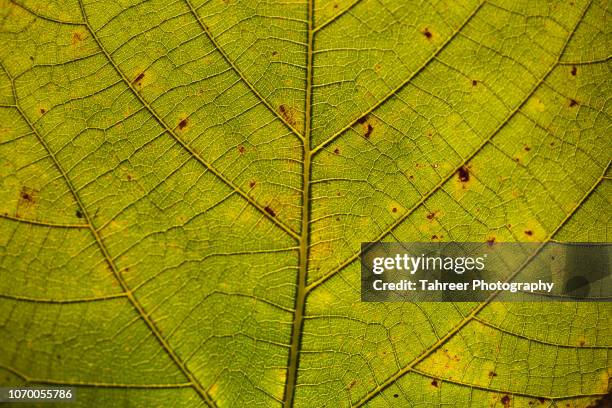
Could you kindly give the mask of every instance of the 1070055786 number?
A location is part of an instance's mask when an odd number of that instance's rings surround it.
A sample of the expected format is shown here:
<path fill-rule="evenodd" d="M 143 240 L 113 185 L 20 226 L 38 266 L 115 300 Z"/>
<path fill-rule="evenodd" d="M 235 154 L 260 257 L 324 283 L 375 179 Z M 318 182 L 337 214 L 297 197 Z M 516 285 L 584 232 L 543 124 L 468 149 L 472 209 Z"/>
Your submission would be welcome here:
<path fill-rule="evenodd" d="M 55 401 L 74 401 L 75 393 L 73 389 L 65 387 L 59 388 L 21 388 L 5 387 L 0 389 L 0 402 L 32 402 Z"/>

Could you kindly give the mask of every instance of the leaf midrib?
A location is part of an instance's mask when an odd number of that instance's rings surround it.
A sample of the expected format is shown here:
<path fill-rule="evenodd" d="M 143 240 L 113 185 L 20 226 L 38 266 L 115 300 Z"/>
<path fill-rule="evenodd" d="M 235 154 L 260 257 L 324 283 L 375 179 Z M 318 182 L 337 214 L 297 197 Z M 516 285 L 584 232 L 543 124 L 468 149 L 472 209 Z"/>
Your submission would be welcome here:
<path fill-rule="evenodd" d="M 305 135 L 303 142 L 302 189 L 302 219 L 299 246 L 298 274 L 297 279 L 293 323 L 291 332 L 287 376 L 284 393 L 284 407 L 289 408 L 293 407 L 298 374 L 300 352 L 307 292 L 306 288 L 307 282 L 309 248 L 310 240 L 310 217 L 311 167 L 312 153 L 310 145 L 312 126 L 312 93 L 314 42 L 314 0 L 308 0 L 308 7 L 307 22 L 308 20 L 306 67 L 307 67 L 306 80 L 305 119 Z"/>

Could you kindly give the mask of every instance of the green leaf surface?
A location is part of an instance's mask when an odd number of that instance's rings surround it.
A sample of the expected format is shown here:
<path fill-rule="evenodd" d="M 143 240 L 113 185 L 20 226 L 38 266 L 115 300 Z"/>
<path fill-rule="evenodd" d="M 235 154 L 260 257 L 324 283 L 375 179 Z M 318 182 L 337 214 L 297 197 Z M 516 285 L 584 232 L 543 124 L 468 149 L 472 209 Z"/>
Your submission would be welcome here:
<path fill-rule="evenodd" d="M 196 407 L 464 407 L 572 407 L 605 406 L 611 369 L 612 311 L 611 303 L 361 303 L 358 259 L 361 241 L 611 241 L 611 31 L 609 1 L 447 0 L 420 2 L 397 0 L 175 0 L 0 0 L 0 385 L 73 385 L 77 392 L 76 407 Z"/>

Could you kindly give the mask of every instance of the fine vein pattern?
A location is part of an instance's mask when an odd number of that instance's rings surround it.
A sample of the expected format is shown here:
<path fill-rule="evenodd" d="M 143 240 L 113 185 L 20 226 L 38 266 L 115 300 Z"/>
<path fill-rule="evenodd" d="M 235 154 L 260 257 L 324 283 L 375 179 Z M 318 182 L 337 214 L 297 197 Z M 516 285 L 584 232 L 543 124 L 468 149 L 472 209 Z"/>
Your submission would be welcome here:
<path fill-rule="evenodd" d="M 66 385 L 77 389 L 75 406 L 280 407 L 440 407 L 444 406 L 585 407 L 609 404 L 612 336 L 612 306 L 608 303 L 368 303 L 360 302 L 360 242 L 464 241 L 469 242 L 608 242 L 612 197 L 609 87 L 611 83 L 609 3 L 605 1 L 443 0 L 419 3 L 397 0 L 175 0 L 48 0 L 0 0 L 0 386 Z"/>

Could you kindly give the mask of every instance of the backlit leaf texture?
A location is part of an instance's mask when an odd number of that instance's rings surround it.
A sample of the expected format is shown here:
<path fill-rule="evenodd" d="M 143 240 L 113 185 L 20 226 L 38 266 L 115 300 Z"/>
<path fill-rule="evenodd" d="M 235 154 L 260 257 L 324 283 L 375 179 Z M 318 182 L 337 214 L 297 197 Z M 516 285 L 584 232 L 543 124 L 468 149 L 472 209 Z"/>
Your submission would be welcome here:
<path fill-rule="evenodd" d="M 583 407 L 609 404 L 612 334 L 612 306 L 608 303 L 361 303 L 359 289 L 359 243 L 370 241 L 566 241 L 610 242 L 611 173 L 610 84 L 610 1 L 448 0 L 422 2 L 399 0 L 0 0 L 0 385 L 69 385 L 76 388 L 78 407 L 363 407 Z"/>

